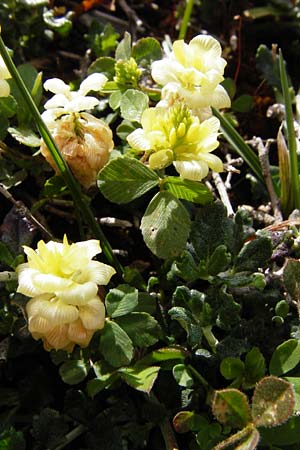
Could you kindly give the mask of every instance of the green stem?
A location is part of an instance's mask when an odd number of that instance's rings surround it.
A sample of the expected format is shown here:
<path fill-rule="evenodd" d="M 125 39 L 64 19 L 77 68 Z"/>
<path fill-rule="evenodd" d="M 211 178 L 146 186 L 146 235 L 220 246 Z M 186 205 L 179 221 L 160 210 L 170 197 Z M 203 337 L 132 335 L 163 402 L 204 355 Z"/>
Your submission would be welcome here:
<path fill-rule="evenodd" d="M 200 382 L 206 389 L 210 389 L 210 386 L 206 379 L 195 369 L 194 368 L 194 367 L 189 364 L 188 367 L 188 368 L 194 377 L 197 378 Z"/>
<path fill-rule="evenodd" d="M 60 450 L 64 448 L 68 445 L 74 440 L 82 434 L 87 431 L 87 427 L 81 424 L 67 434 L 66 434 L 64 438 L 64 442 L 56 447 L 55 446 L 55 450 Z"/>
<path fill-rule="evenodd" d="M 291 95 L 290 95 L 288 79 L 281 50 L 279 52 L 279 64 L 281 83 L 282 90 L 284 99 L 286 116 L 286 124 L 288 145 L 290 161 L 291 188 L 294 201 L 294 208 L 299 209 L 300 207 L 300 192 L 299 179 L 298 168 L 297 149 L 297 145 L 295 132 L 294 125 L 294 120 L 292 108 Z"/>
<path fill-rule="evenodd" d="M 180 26 L 179 35 L 179 39 L 185 39 L 186 34 L 189 24 L 190 19 L 192 12 L 194 4 L 194 0 L 187 0 L 183 18 Z"/>
<path fill-rule="evenodd" d="M 216 353 L 216 347 L 219 342 L 212 332 L 212 327 L 210 326 L 204 326 L 206 327 L 202 327 L 202 330 L 203 334 L 211 348 L 214 353 Z"/>
<path fill-rule="evenodd" d="M 44 122 L 36 105 L 7 50 L 1 36 L 0 37 L 0 52 L 5 63 L 24 99 L 36 125 L 45 143 L 48 148 L 57 168 L 62 176 L 72 195 L 74 202 L 81 213 L 85 221 L 89 226 L 95 237 L 101 241 L 103 252 L 108 262 L 114 266 L 119 274 L 122 275 L 124 270 L 123 268 L 113 253 L 112 249 L 101 228 L 96 221 L 92 211 L 82 195 L 81 188 L 73 176 L 67 164 L 63 158 L 48 128 Z"/>

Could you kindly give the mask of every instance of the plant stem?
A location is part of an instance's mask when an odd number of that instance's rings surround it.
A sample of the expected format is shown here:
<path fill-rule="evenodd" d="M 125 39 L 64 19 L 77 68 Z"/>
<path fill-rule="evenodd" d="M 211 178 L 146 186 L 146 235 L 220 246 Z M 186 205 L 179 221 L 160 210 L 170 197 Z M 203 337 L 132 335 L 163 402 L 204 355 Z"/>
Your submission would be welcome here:
<path fill-rule="evenodd" d="M 206 379 L 195 369 L 194 368 L 193 366 L 189 364 L 188 367 L 188 368 L 194 376 L 196 378 L 200 381 L 200 382 L 207 390 L 210 389 L 210 386 Z"/>
<path fill-rule="evenodd" d="M 0 37 L 0 52 L 5 63 L 8 69 L 23 97 L 41 135 L 48 148 L 57 168 L 62 176 L 72 195 L 74 202 L 85 221 L 89 226 L 95 237 L 101 241 L 103 252 L 108 262 L 114 266 L 119 274 L 122 275 L 124 270 L 123 268 L 115 256 L 110 245 L 101 228 L 96 221 L 92 211 L 82 195 L 81 188 L 73 176 L 67 164 L 63 158 L 48 128 L 44 122 L 36 105 L 23 80 L 20 75 L 7 50 L 1 36 Z"/>
<path fill-rule="evenodd" d="M 183 39 L 185 38 L 188 27 L 194 4 L 194 0 L 187 0 L 183 18 L 180 26 L 179 35 L 179 39 Z"/>
<path fill-rule="evenodd" d="M 290 160 L 291 189 L 294 200 L 294 208 L 299 209 L 300 207 L 300 196 L 299 177 L 298 168 L 297 149 L 296 134 L 295 136 L 294 121 L 291 99 L 287 74 L 281 50 L 279 52 L 279 64 L 281 83 L 282 90 L 284 99 L 286 116 L 286 121 L 287 137 Z"/>
<path fill-rule="evenodd" d="M 162 421 L 160 425 L 160 429 L 164 439 L 166 450 L 179 450 L 178 444 L 177 444 L 173 430 L 168 419 L 167 418 Z"/>
<path fill-rule="evenodd" d="M 87 430 L 87 427 L 81 424 L 67 434 L 66 434 L 64 438 L 64 442 L 56 447 L 55 448 L 54 450 L 60 450 L 64 448 L 68 445 L 74 440 L 82 434 Z"/>
<path fill-rule="evenodd" d="M 219 342 L 212 332 L 212 326 L 204 326 L 206 327 L 202 327 L 202 330 L 203 334 L 211 348 L 214 353 L 216 353 L 216 347 Z"/>

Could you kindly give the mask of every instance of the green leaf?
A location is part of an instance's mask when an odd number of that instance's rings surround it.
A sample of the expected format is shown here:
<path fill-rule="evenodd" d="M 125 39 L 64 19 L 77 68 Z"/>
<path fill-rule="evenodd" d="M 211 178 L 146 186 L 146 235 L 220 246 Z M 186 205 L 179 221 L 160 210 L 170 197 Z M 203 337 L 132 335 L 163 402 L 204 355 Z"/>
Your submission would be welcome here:
<path fill-rule="evenodd" d="M 0 241 L 0 262 L 10 267 L 13 267 L 14 260 L 15 258 L 7 244 L 6 244 L 2 241 Z"/>
<path fill-rule="evenodd" d="M 251 110 L 254 106 L 254 101 L 252 96 L 246 94 L 240 96 L 233 101 L 231 106 L 233 111 L 243 113 L 251 111 Z"/>
<path fill-rule="evenodd" d="M 171 258 L 179 255 L 185 246 L 189 235 L 191 225 L 189 215 L 182 203 L 171 194 L 167 192 L 160 192 L 154 196 L 149 204 L 143 217 L 141 223 L 141 228 L 144 240 L 149 249 L 157 256 L 161 258 Z"/>
<path fill-rule="evenodd" d="M 158 60 L 162 58 L 162 53 L 160 43 L 155 39 L 151 37 L 140 38 L 133 46 L 132 51 L 132 57 L 142 66 L 150 65 L 154 60 Z"/>
<path fill-rule="evenodd" d="M 281 86 L 279 66 L 279 59 L 278 55 L 274 55 L 273 51 L 267 48 L 267 46 L 262 44 L 258 48 L 256 54 L 256 63 L 257 67 L 261 72 L 263 76 L 267 81 L 269 85 L 281 92 Z"/>
<path fill-rule="evenodd" d="M 109 200 L 118 204 L 127 203 L 141 196 L 159 184 L 159 178 L 155 172 L 145 166 L 140 162 L 134 159 L 124 157 L 120 157 L 112 160 L 101 170 L 98 176 L 98 186 L 103 195 Z"/>
<path fill-rule="evenodd" d="M 210 190 L 202 183 L 195 181 L 189 180 L 185 180 L 175 176 L 169 176 L 164 178 L 163 183 L 163 189 L 165 189 L 174 195 L 175 197 L 203 205 L 212 202 L 213 196 Z"/>
<path fill-rule="evenodd" d="M 17 431 L 12 427 L 6 428 L 8 429 L 3 429 L 4 424 L 3 426 L 2 424 L 2 429 L 0 435 L 0 450 L 25 450 L 26 446 L 26 443 L 22 432 L 21 431 Z"/>
<path fill-rule="evenodd" d="M 195 319 L 192 314 L 188 309 L 181 307 L 173 307 L 169 310 L 169 314 L 172 320 L 177 320 L 181 326 L 186 332 L 190 345 L 194 346 L 195 345 L 199 346 L 201 342 L 202 334 L 201 326 Z"/>
<path fill-rule="evenodd" d="M 269 376 L 262 379 L 256 386 L 252 400 L 252 415 L 254 422 L 257 427 L 271 427 L 279 425 L 288 420 L 288 419 L 293 413 L 295 398 L 293 387 L 290 383 L 282 379 L 273 376 Z"/>
<path fill-rule="evenodd" d="M 220 371 L 224 378 L 228 380 L 232 380 L 238 377 L 240 377 L 243 373 L 245 368 L 245 364 L 238 358 L 232 357 L 227 357 L 222 360 L 220 367 Z"/>
<path fill-rule="evenodd" d="M 181 411 L 177 413 L 173 419 L 173 424 L 174 428 L 177 433 L 185 433 L 189 431 L 197 431 L 202 428 L 203 428 L 208 425 L 208 423 L 206 419 L 198 414 L 192 411 Z"/>
<path fill-rule="evenodd" d="M 92 380 L 89 380 L 87 386 L 87 391 L 89 396 L 93 397 L 108 386 L 114 381 L 118 378 L 118 375 L 114 369 L 112 370 L 111 366 L 104 361 L 96 361 L 92 366 L 94 371 L 97 378 Z"/>
<path fill-rule="evenodd" d="M 251 414 L 249 404 L 246 395 L 236 389 L 224 389 L 216 391 L 213 400 L 212 407 L 213 413 L 218 421 L 224 425 L 236 428 L 242 428 L 251 422 Z"/>
<path fill-rule="evenodd" d="M 124 38 L 121 40 L 116 49 L 115 56 L 116 60 L 123 59 L 129 59 L 131 56 L 131 37 L 130 33 L 126 32 L 124 34 Z"/>
<path fill-rule="evenodd" d="M 7 134 L 7 129 L 9 126 L 9 120 L 5 117 L 0 117 L 0 137 L 1 141 L 2 139 L 3 141 Z"/>
<path fill-rule="evenodd" d="M 153 366 L 144 368 L 138 367 L 133 367 L 123 368 L 118 371 L 121 375 L 122 379 L 130 386 L 137 390 L 148 394 L 150 393 L 155 382 L 157 378 L 160 368 L 159 366 Z"/>
<path fill-rule="evenodd" d="M 128 135 L 136 129 L 136 127 L 129 121 L 123 120 L 116 130 L 116 134 L 117 134 L 119 138 L 125 141 Z"/>
<path fill-rule="evenodd" d="M 194 381 L 187 368 L 184 364 L 178 364 L 173 367 L 173 375 L 175 379 L 179 386 L 188 388 L 192 388 L 194 384 Z"/>
<path fill-rule="evenodd" d="M 285 263 L 284 268 L 283 275 L 283 279 L 285 287 L 288 293 L 294 301 L 298 302 L 300 297 L 300 262 L 298 259 L 294 259 L 288 258 Z"/>
<path fill-rule="evenodd" d="M 140 91 L 133 89 L 127 89 L 121 98 L 120 105 L 120 110 L 122 118 L 131 121 L 140 122 L 143 111 L 148 107 L 149 99 L 147 95 Z"/>
<path fill-rule="evenodd" d="M 300 440 L 300 416 L 293 416 L 285 423 L 277 427 L 273 428 L 264 428 L 260 429 L 260 433 L 263 439 L 262 444 L 273 444 L 279 446 L 283 445 L 284 446 L 289 445 L 298 444 L 295 450 L 299 448 Z"/>
<path fill-rule="evenodd" d="M 245 271 L 249 271 L 253 272 L 260 268 L 263 268 L 271 257 L 272 255 L 272 242 L 270 238 L 265 236 L 260 236 L 250 241 L 245 244 L 239 253 L 235 265 L 239 272 Z"/>
<path fill-rule="evenodd" d="M 41 140 L 39 136 L 31 129 L 27 127 L 9 127 L 8 130 L 12 137 L 22 144 L 29 147 L 39 147 L 41 143 Z"/>
<path fill-rule="evenodd" d="M 226 270 L 231 260 L 231 254 L 227 251 L 227 247 L 224 245 L 219 245 L 214 251 L 210 257 L 207 263 L 206 270 L 209 275 L 214 276 Z"/>
<path fill-rule="evenodd" d="M 171 272 L 175 274 L 176 276 L 180 277 L 186 281 L 194 281 L 198 279 L 203 275 L 190 252 L 185 249 L 175 260 L 172 265 Z"/>
<path fill-rule="evenodd" d="M 42 193 L 43 196 L 52 198 L 53 197 L 58 197 L 62 195 L 67 191 L 67 187 L 63 178 L 60 176 L 55 175 L 47 180 L 46 181 L 43 188 Z"/>
<path fill-rule="evenodd" d="M 132 341 L 124 330 L 116 323 L 112 321 L 106 321 L 104 329 L 102 332 L 99 349 L 106 361 L 110 364 L 115 367 L 120 367 L 129 364 L 132 359 L 133 355 L 133 348 Z"/>
<path fill-rule="evenodd" d="M 153 351 L 138 361 L 138 366 L 144 367 L 149 365 L 158 363 L 163 365 L 165 363 L 175 363 L 175 361 L 184 361 L 189 355 L 186 349 L 178 347 L 164 347 Z"/>
<path fill-rule="evenodd" d="M 245 368 L 243 386 L 246 390 L 254 387 L 257 382 L 265 375 L 266 367 L 265 360 L 263 356 L 258 347 L 253 347 L 247 354 L 245 360 Z"/>
<path fill-rule="evenodd" d="M 205 206 L 199 210 L 192 225 L 190 239 L 199 259 L 204 261 L 208 260 L 219 245 L 226 245 L 229 250 L 234 247 L 234 235 L 235 233 L 233 221 L 227 217 L 227 210 L 221 202 L 216 202 Z"/>
<path fill-rule="evenodd" d="M 300 361 L 300 342 L 295 339 L 289 339 L 278 346 L 273 353 L 271 359 L 269 368 L 270 374 L 278 376 L 286 373 L 293 369 Z"/>
<path fill-rule="evenodd" d="M 114 318 L 122 316 L 131 312 L 134 310 L 138 303 L 138 290 L 135 288 L 124 284 L 110 290 L 105 299 L 105 303 L 107 311 L 108 316 Z"/>
<path fill-rule="evenodd" d="M 284 377 L 284 379 L 293 385 L 295 396 L 295 403 L 294 412 L 297 413 L 300 409 L 300 377 Z"/>
<path fill-rule="evenodd" d="M 32 117 L 28 109 L 27 104 L 17 86 L 16 82 L 13 79 L 9 80 L 11 90 L 11 94 L 15 99 L 18 103 L 17 114 L 19 125 L 24 125 L 29 123 Z M 30 64 L 26 63 L 18 66 L 18 70 L 27 88 L 31 93 L 36 86 L 36 82 L 39 78 L 39 75 L 36 69 Z M 37 91 L 34 96 L 35 103 L 38 105 L 40 101 L 42 94 L 42 88 L 41 83 L 39 83 Z"/>
<path fill-rule="evenodd" d="M 154 344 L 158 341 L 161 331 L 160 327 L 157 321 L 149 314 L 145 312 L 134 312 L 125 316 L 117 318 L 117 322 L 120 326 L 128 335 L 132 341 L 135 346 L 140 347 L 147 347 Z"/>
<path fill-rule="evenodd" d="M 109 97 L 109 105 L 114 111 L 120 107 L 120 105 L 123 94 L 120 90 L 115 90 L 117 91 L 112 92 L 110 96 Z"/>
<path fill-rule="evenodd" d="M 11 95 L 7 97 L 0 97 L 0 115 L 5 117 L 9 118 L 13 117 L 16 112 L 18 106 L 16 100 Z"/>
<path fill-rule="evenodd" d="M 84 380 L 86 377 L 90 368 L 90 367 L 85 361 L 81 360 L 72 360 L 64 362 L 59 369 L 59 373 L 62 379 L 66 384 L 73 385 L 77 384 Z"/>
<path fill-rule="evenodd" d="M 108 79 L 112 80 L 115 74 L 115 59 L 111 57 L 103 56 L 98 58 L 89 66 L 88 72 L 88 76 L 89 75 L 93 73 L 101 73 L 105 75 Z"/>

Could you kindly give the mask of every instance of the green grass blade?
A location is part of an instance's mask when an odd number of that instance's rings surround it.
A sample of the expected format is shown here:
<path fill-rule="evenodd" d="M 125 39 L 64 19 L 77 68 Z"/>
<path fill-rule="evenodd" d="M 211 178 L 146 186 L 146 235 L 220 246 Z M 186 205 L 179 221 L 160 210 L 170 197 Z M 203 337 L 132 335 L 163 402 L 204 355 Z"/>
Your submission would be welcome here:
<path fill-rule="evenodd" d="M 41 116 L 39 111 L 32 97 L 19 73 L 6 48 L 1 36 L 0 37 L 0 53 L 11 75 L 15 81 L 24 99 L 40 133 L 58 169 L 70 191 L 77 208 L 81 213 L 84 219 L 96 238 L 100 240 L 103 252 L 108 262 L 114 266 L 120 275 L 122 274 L 124 270 L 115 256 L 110 245 L 101 228 L 96 221 L 93 213 L 82 194 L 80 186 L 74 177 L 56 145 L 52 136 Z"/>
<path fill-rule="evenodd" d="M 290 167 L 291 189 L 292 195 L 294 199 L 294 208 L 300 209 L 300 198 L 299 175 L 298 171 L 297 146 L 296 137 L 295 133 L 294 124 L 294 120 L 292 108 L 291 93 L 290 95 L 289 87 L 288 78 L 281 50 L 279 52 L 279 63 L 281 84 L 283 95 L 285 107 L 286 115 L 286 128 L 288 145 L 290 161 Z"/>
<path fill-rule="evenodd" d="M 227 119 L 222 115 L 214 108 L 212 108 L 214 115 L 220 120 L 221 126 L 222 131 L 225 138 L 238 154 L 240 155 L 256 177 L 261 183 L 265 184 L 265 182 L 258 157 L 255 153 L 250 147 L 244 140 L 241 135 L 237 132 Z"/>
<path fill-rule="evenodd" d="M 183 18 L 180 27 L 178 39 L 185 39 L 189 23 L 190 18 L 192 13 L 194 4 L 194 0 L 187 0 Z"/>

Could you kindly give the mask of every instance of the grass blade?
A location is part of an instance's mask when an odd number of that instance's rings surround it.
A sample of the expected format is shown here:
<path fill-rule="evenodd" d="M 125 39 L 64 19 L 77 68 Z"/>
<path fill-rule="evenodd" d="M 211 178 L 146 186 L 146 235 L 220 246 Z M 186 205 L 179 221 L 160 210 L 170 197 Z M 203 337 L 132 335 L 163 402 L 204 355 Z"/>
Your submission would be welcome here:
<path fill-rule="evenodd" d="M 265 184 L 265 181 L 262 172 L 258 156 L 255 153 L 250 147 L 244 140 L 241 135 L 237 132 L 227 119 L 222 115 L 214 108 L 212 108 L 214 115 L 220 120 L 221 126 L 222 131 L 225 138 L 238 154 L 240 155 L 256 177 L 261 183 Z"/>

